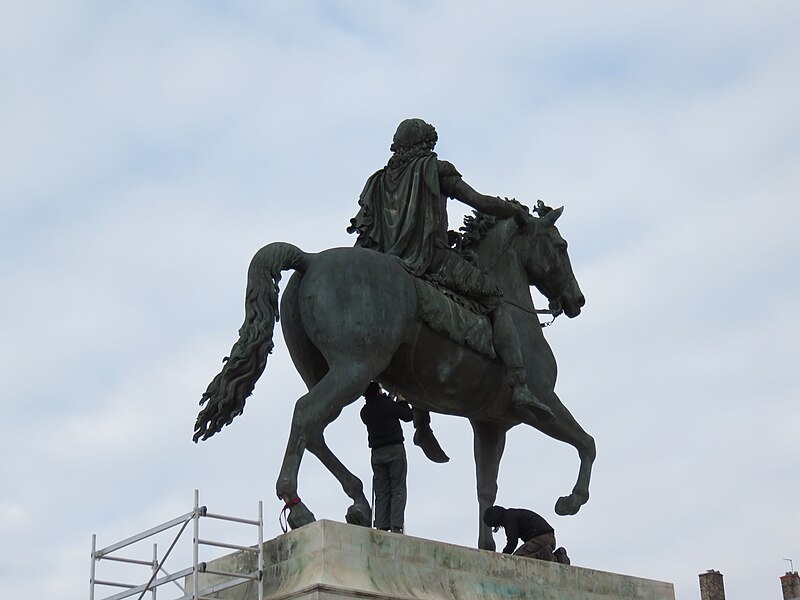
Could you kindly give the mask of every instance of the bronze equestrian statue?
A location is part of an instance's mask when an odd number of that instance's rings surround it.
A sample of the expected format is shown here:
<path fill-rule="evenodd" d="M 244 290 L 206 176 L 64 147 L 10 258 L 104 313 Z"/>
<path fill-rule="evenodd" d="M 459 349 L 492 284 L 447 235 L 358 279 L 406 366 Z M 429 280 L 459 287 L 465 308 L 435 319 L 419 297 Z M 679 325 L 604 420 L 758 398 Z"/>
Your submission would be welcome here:
<path fill-rule="evenodd" d="M 454 167 L 433 154 L 436 131 L 419 118 L 402 122 L 395 136 L 390 162 L 368 180 L 359 202 L 361 207 L 348 230 L 360 234 L 355 248 L 336 248 L 313 254 L 281 241 L 258 250 L 249 267 L 244 322 L 228 359 L 203 396 L 193 440 L 208 439 L 240 414 L 273 349 L 273 327 L 279 316 L 290 355 L 309 391 L 297 401 L 276 492 L 289 510 L 288 523 L 297 528 L 315 519 L 298 495 L 297 480 L 301 458 L 306 448 L 332 472 L 353 502 L 346 515 L 348 523 L 370 526 L 370 507 L 361 481 L 344 466 L 325 443 L 324 429 L 375 380 L 402 396 L 417 410 L 465 416 L 473 427 L 479 510 L 479 548 L 495 550 L 494 539 L 480 516 L 496 499 L 498 470 L 508 430 L 522 422 L 576 448 L 581 463 L 572 493 L 557 500 L 555 509 L 560 515 L 575 514 L 588 499 L 595 444 L 555 395 L 556 362 L 544 335 L 528 289 L 533 285 L 549 300 L 551 311 L 576 317 L 585 301 L 571 269 L 566 244 L 554 224 L 564 209 L 552 210 L 540 203 L 535 218 L 519 203 L 479 194 L 464 182 Z M 466 218 L 461 236 L 447 231 L 446 197 L 457 198 L 476 209 L 475 216 Z M 295 270 L 284 292 L 278 309 L 278 284 L 283 270 Z M 424 419 L 417 420 L 423 444 L 433 438 Z"/>

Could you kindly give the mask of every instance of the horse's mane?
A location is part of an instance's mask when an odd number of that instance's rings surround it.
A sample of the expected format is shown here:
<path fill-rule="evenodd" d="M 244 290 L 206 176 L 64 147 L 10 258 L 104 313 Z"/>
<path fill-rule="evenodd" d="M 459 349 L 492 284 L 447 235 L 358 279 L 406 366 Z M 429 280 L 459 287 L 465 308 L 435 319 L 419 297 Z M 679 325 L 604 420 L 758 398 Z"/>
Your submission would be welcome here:
<path fill-rule="evenodd" d="M 481 242 L 496 225 L 505 219 L 485 214 L 474 210 L 472 215 L 465 215 L 463 222 L 463 226 L 459 228 L 460 236 L 459 252 L 465 255 L 466 258 L 473 256 Z M 554 209 L 548 207 L 540 199 L 533 211 L 541 217 Z M 510 200 L 511 203 L 521 204 L 515 200 Z"/>
<path fill-rule="evenodd" d="M 474 210 L 472 215 L 465 215 L 463 222 L 463 226 L 459 228 L 461 235 L 461 250 L 463 253 L 470 254 L 474 252 L 491 229 L 495 227 L 501 219 L 497 217 L 478 212 Z"/>

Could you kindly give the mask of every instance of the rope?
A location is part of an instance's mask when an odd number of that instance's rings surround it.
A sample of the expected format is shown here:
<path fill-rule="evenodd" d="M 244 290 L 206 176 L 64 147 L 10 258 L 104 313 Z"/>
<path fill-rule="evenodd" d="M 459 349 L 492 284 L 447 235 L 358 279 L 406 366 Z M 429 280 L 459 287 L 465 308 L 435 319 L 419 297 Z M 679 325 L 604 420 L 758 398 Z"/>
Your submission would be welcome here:
<path fill-rule="evenodd" d="M 289 528 L 287 513 L 294 506 L 301 503 L 301 499 L 298 495 L 294 500 L 287 501 L 284 506 L 279 515 L 279 524 L 284 534 L 288 532 Z"/>

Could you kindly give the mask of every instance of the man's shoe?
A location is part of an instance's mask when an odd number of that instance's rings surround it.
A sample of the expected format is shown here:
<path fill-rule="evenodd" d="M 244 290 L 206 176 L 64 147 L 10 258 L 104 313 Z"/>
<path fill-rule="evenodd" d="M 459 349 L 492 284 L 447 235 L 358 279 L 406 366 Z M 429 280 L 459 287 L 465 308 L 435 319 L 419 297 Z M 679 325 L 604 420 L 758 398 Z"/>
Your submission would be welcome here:
<path fill-rule="evenodd" d="M 564 547 L 558 547 L 554 552 L 555 557 L 559 563 L 569 565 L 571 564 L 571 562 Z"/>
<path fill-rule="evenodd" d="M 390 532 L 402 534 L 403 532 L 403 528 L 401 527 L 392 527 Z"/>
<path fill-rule="evenodd" d="M 529 412 L 538 418 L 546 422 L 552 421 L 555 418 L 550 408 L 538 400 L 530 391 L 527 385 L 523 383 L 518 385 L 513 388 L 512 399 L 512 404 L 515 409 Z"/>

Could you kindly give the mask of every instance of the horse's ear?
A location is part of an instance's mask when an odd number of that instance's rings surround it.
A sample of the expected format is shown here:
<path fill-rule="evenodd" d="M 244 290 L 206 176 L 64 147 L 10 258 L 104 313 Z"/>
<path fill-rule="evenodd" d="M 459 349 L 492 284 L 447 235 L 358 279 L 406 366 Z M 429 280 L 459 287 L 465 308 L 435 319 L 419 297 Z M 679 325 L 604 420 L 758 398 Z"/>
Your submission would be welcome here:
<path fill-rule="evenodd" d="M 555 222 L 561 215 L 563 212 L 564 208 L 563 206 L 556 209 L 550 211 L 542 218 L 545 224 L 549 225 L 553 225 Z"/>

